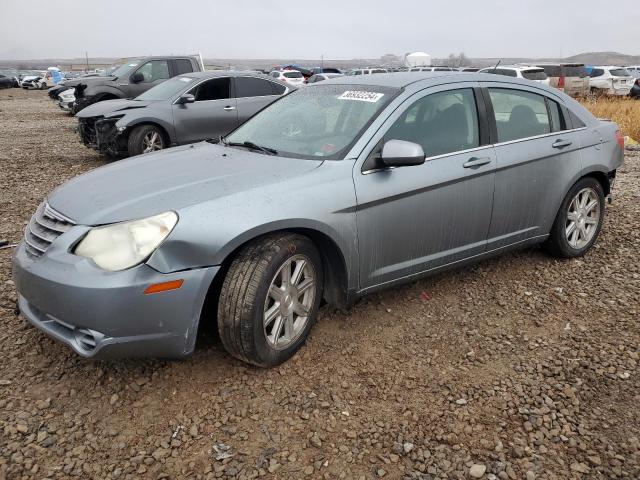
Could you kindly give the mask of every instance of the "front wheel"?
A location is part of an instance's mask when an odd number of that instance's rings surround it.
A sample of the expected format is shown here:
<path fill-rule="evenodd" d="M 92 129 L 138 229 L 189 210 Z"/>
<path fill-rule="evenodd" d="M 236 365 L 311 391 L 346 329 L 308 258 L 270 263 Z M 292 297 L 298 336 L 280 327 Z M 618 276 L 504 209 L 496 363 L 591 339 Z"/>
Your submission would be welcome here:
<path fill-rule="evenodd" d="M 232 262 L 223 282 L 218 305 L 218 328 L 223 345 L 231 355 L 246 362 L 265 367 L 277 365 L 287 360 L 303 345 L 316 318 L 322 295 L 323 273 L 321 258 L 314 244 L 305 236 L 284 233 L 265 236 L 247 245 Z"/>
<path fill-rule="evenodd" d="M 166 147 L 163 132 L 157 127 L 153 125 L 140 125 L 133 130 L 129 136 L 127 148 L 129 156 L 133 156 L 156 151 L 164 149 Z"/>
<path fill-rule="evenodd" d="M 594 245 L 602 226 L 605 210 L 604 194 L 602 186 L 599 181 L 591 177 L 587 177 L 580 180 L 572 187 L 563 201 L 554 223 L 548 240 L 545 245 L 547 250 L 554 255 L 566 258 L 572 258 L 584 255 Z"/>

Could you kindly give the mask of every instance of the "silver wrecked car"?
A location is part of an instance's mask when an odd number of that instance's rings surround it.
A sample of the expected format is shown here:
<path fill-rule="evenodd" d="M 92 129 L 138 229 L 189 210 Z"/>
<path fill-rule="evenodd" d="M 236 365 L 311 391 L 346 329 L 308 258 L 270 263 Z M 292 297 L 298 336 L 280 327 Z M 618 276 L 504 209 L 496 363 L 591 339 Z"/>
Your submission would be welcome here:
<path fill-rule="evenodd" d="M 117 99 L 101 101 L 84 108 L 76 114 L 81 142 L 89 147 L 111 156 L 131 156 L 218 137 L 229 133 L 257 112 L 290 91 L 289 87 L 270 77 L 250 72 L 228 71 L 213 71 L 183 74 L 164 81 L 133 99 Z"/>
<path fill-rule="evenodd" d="M 94 170 L 70 181 L 52 192 L 34 214 L 12 261 L 21 312 L 34 325 L 87 357 L 144 356 L 181 357 L 192 353 L 199 324 L 216 322 L 224 346 L 234 357 L 267 367 L 285 361 L 305 342 L 322 301 L 345 308 L 363 294 L 542 241 L 549 252 L 562 257 L 577 257 L 589 250 L 598 237 L 615 174 L 623 159 L 622 138 L 615 123 L 598 120 L 571 98 L 557 90 L 508 77 L 483 74 L 396 73 L 334 79 L 293 92 L 266 108 L 217 144 L 204 142 L 138 157 Z"/>

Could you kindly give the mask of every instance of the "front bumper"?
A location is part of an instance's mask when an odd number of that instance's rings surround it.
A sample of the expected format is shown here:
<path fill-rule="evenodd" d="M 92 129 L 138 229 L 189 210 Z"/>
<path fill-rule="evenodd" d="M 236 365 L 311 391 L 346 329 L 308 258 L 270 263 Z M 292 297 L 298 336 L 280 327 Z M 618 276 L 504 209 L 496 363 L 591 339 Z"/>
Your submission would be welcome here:
<path fill-rule="evenodd" d="M 67 253 L 78 237 L 78 230 L 86 231 L 86 227 L 76 227 L 55 240 L 41 258 L 28 254 L 21 242 L 13 258 L 13 276 L 17 290 L 20 310 L 29 322 L 52 337 L 68 345 L 81 356 L 95 358 L 150 357 L 180 358 L 189 355 L 194 349 L 199 319 L 208 289 L 220 267 L 209 267 L 166 274 L 162 274 L 145 264 L 121 272 L 108 272 L 100 269 L 88 259 Z M 185 280 L 180 289 L 149 295 L 142 293 L 149 285 L 179 279 Z"/>
<path fill-rule="evenodd" d="M 111 118 L 106 119 L 101 116 L 99 117 L 79 117 L 78 122 L 78 130 L 81 142 L 86 146 L 108 155 L 117 156 L 122 155 L 127 153 L 127 140 L 126 135 L 123 135 L 123 131 L 119 131 L 116 126 L 117 119 Z"/>

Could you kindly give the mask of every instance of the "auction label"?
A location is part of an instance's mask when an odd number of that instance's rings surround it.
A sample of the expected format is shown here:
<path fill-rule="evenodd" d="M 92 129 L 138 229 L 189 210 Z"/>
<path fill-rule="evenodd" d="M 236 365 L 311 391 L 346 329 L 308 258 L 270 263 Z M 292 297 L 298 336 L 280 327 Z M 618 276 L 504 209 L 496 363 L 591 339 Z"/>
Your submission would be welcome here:
<path fill-rule="evenodd" d="M 352 100 L 370 102 L 374 103 L 380 100 L 384 95 L 383 93 L 370 92 L 364 91 L 346 91 L 338 97 L 338 99 L 347 100 Z"/>

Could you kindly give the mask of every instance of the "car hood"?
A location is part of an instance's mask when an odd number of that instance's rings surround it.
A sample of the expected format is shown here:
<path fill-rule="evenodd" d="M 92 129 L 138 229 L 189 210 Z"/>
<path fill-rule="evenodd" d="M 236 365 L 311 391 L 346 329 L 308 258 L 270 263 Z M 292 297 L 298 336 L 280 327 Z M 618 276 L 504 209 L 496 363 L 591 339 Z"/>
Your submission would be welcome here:
<path fill-rule="evenodd" d="M 92 77 L 80 77 L 69 80 L 66 80 L 66 84 L 72 87 L 74 87 L 80 84 L 90 85 L 96 83 L 105 83 L 114 81 L 117 78 L 113 76 L 96 76 Z"/>
<path fill-rule="evenodd" d="M 113 99 L 111 100 L 104 100 L 86 107 L 76 114 L 76 117 L 82 118 L 86 118 L 100 116 L 108 116 L 120 112 L 126 112 L 127 110 L 138 109 L 146 107 L 156 101 L 142 101 L 123 99 Z"/>
<path fill-rule="evenodd" d="M 87 225 L 99 225 L 146 217 L 170 210 L 177 211 L 186 207 L 268 185 L 286 181 L 315 169 L 322 164 L 322 160 L 309 160 L 279 157 L 257 153 L 238 148 L 226 147 L 202 142 L 197 144 L 173 148 L 156 153 L 142 155 L 108 165 L 79 176 L 58 187 L 48 198 L 49 205 L 78 224 Z"/>

